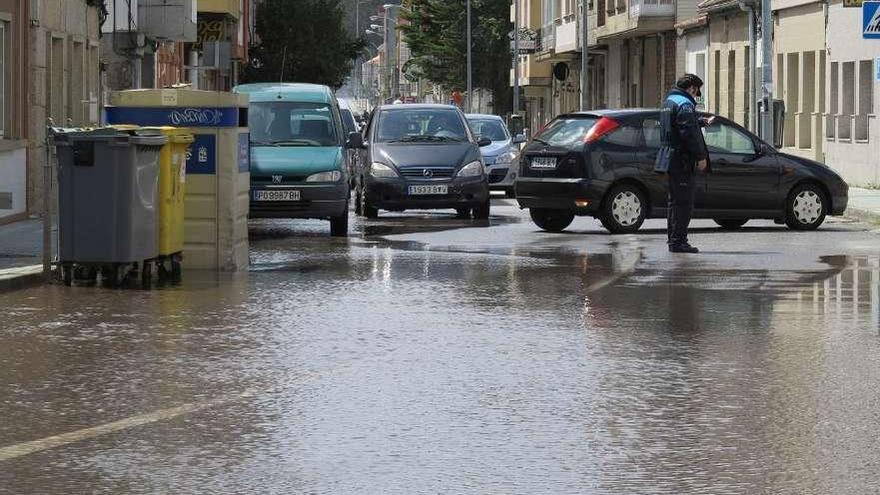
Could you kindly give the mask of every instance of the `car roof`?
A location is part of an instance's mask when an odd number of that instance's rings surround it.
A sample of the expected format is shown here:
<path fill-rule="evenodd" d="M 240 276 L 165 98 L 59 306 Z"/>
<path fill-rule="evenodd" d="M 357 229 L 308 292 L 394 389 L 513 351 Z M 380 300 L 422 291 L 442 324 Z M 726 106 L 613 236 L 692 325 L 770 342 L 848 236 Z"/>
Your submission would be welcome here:
<path fill-rule="evenodd" d="M 470 114 L 466 114 L 466 118 L 471 119 L 484 119 L 499 120 L 503 122 L 503 119 L 499 116 L 491 114 L 468 113 Z"/>
<path fill-rule="evenodd" d="M 323 85 L 304 83 L 254 83 L 239 85 L 233 88 L 233 92 L 238 93 L 248 94 L 250 101 L 289 101 L 323 103 L 328 103 L 332 102 L 334 98 L 332 90 L 328 87 Z"/>
<path fill-rule="evenodd" d="M 419 104 L 387 104 L 377 107 L 378 110 L 425 110 L 429 109 L 450 110 L 459 110 L 457 106 L 452 105 L 438 104 L 426 104 L 423 103 Z"/>
<path fill-rule="evenodd" d="M 657 108 L 628 108 L 626 109 L 603 109 L 584 111 L 571 112 L 559 116 L 571 116 L 575 117 L 579 116 L 592 117 L 619 117 L 617 118 L 629 117 L 639 115 L 645 115 L 658 113 L 661 110 Z"/>

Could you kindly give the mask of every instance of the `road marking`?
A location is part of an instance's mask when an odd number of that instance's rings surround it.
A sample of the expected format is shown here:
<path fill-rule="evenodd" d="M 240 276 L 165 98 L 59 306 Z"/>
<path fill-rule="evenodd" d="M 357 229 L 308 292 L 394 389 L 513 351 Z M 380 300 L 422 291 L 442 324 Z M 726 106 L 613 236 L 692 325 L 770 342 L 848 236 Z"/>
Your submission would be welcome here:
<path fill-rule="evenodd" d="M 280 390 L 281 386 L 262 390 L 250 390 L 234 396 L 197 403 L 187 404 L 133 416 L 105 424 L 4 447 L 0 447 L 0 462 L 90 439 L 106 435 L 134 427 L 157 422 L 196 412 L 265 393 Z M 317 377 L 320 373 L 308 373 L 298 379 L 292 381 L 301 383 Z M 288 381 L 284 386 L 291 385 Z"/>

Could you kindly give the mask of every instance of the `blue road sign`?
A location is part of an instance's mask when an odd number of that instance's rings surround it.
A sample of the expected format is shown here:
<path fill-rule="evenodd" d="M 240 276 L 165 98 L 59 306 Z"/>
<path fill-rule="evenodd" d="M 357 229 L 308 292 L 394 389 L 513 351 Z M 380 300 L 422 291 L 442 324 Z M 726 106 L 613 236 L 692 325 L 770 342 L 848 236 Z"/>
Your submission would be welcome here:
<path fill-rule="evenodd" d="M 863 38 L 868 39 L 880 39 L 880 2 L 876 1 L 864 2 L 862 7 L 863 9 Z"/>

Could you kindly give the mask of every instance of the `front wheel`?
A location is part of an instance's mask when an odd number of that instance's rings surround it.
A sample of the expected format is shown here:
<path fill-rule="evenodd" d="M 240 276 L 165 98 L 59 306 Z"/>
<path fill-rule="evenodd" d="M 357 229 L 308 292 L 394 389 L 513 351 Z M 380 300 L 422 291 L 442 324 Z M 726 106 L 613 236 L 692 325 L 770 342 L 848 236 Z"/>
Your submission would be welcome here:
<path fill-rule="evenodd" d="M 485 220 L 489 218 L 490 214 L 490 199 L 491 198 L 487 197 L 484 203 L 478 206 L 473 209 L 473 215 L 474 219 L 481 220 Z"/>
<path fill-rule="evenodd" d="M 573 212 L 565 210 L 538 208 L 530 208 L 530 215 L 534 223 L 543 230 L 550 232 L 561 232 L 571 224 L 575 216 Z"/>
<path fill-rule="evenodd" d="M 374 219 L 378 218 L 378 208 L 373 207 L 368 205 L 367 196 L 367 190 L 365 186 L 361 184 L 360 193 L 360 214 L 364 217 L 370 219 Z"/>
<path fill-rule="evenodd" d="M 640 189 L 630 184 L 622 184 L 615 187 L 607 194 L 603 203 L 599 218 L 603 226 L 612 234 L 624 234 L 636 232 L 644 221 L 647 215 L 647 204 Z"/>
<path fill-rule="evenodd" d="M 786 204 L 786 217 L 785 222 L 790 229 L 797 230 L 815 230 L 823 223 L 828 210 L 828 205 L 824 192 L 815 184 L 808 183 L 796 186 L 789 195 Z"/>
<path fill-rule="evenodd" d="M 349 217 L 348 212 L 348 208 L 347 204 L 345 210 L 342 215 L 337 217 L 333 217 L 330 219 L 331 233 L 331 237 L 347 237 L 348 233 L 348 221 Z"/>
<path fill-rule="evenodd" d="M 713 221 L 723 229 L 730 230 L 734 230 L 738 229 L 747 223 L 749 219 L 713 219 Z"/>

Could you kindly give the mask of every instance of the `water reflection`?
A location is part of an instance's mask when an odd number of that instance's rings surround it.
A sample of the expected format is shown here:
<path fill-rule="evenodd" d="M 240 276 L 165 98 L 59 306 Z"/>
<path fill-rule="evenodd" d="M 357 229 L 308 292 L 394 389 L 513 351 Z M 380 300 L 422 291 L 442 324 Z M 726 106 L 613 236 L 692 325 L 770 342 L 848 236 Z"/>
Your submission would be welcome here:
<path fill-rule="evenodd" d="M 463 242 L 440 245 L 378 238 L 327 239 L 326 233 L 296 236 L 270 226 L 259 230 L 249 274 L 212 276 L 187 274 L 182 286 L 150 292 L 43 286 L 0 296 L 8 318 L 0 320 L 0 447 L 179 404 L 258 390 L 250 399 L 13 460 L 0 466 L 0 486 L 14 493 L 165 492 L 268 493 L 867 493 L 873 485 L 880 453 L 875 433 L 880 345 L 876 338 L 880 257 L 832 257 L 809 269 L 785 270 L 763 265 L 734 266 L 656 255 L 637 242 L 617 241 L 586 246 L 520 242 Z M 315 373 L 313 381 L 298 380 L 303 373 Z"/>

